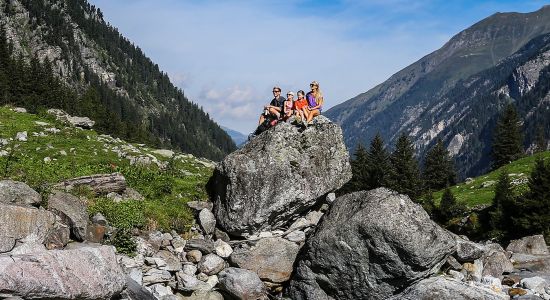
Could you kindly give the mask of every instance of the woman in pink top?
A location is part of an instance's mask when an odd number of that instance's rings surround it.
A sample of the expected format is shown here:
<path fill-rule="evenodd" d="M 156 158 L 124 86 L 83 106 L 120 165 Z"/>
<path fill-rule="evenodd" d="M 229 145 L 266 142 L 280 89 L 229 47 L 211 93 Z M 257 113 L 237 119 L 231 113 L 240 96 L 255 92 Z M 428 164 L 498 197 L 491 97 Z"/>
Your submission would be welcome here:
<path fill-rule="evenodd" d="M 287 94 L 287 98 L 285 102 L 284 101 L 283 112 L 284 110 L 283 120 L 287 120 L 292 116 L 294 107 L 294 99 L 293 101 L 294 93 L 291 91 L 290 90 Z"/>

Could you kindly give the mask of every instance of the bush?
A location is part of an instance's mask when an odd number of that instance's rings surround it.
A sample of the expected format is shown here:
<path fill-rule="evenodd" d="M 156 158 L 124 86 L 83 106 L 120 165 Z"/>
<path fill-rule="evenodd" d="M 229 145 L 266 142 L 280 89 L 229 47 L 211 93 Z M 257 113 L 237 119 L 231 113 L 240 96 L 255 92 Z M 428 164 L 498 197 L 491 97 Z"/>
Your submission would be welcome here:
<path fill-rule="evenodd" d="M 99 198 L 92 201 L 88 207 L 89 216 L 92 216 L 99 212 L 108 220 L 111 225 L 119 229 L 124 229 L 141 228 L 145 225 L 144 204 L 142 201 L 122 201 L 118 203 L 115 202 L 111 199 L 103 198 Z"/>
<path fill-rule="evenodd" d="M 129 229 L 119 229 L 115 234 L 110 241 L 109 241 L 111 245 L 115 246 L 117 252 L 123 254 L 127 255 L 131 257 L 135 256 L 135 253 L 137 249 L 137 245 Z"/>

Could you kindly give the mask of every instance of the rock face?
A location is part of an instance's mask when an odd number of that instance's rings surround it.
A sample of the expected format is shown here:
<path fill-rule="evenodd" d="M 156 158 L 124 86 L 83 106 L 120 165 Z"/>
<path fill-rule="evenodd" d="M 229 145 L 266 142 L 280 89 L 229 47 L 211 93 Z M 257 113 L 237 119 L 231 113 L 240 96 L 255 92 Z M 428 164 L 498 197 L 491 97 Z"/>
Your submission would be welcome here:
<path fill-rule="evenodd" d="M 0 204 L 0 232 L 0 237 L 7 237 L 19 240 L 31 236 L 39 243 L 44 243 L 50 232 L 54 226 L 56 219 L 54 214 L 46 210 L 12 205 Z"/>
<path fill-rule="evenodd" d="M 48 109 L 46 112 L 55 116 L 57 120 L 70 124 L 74 126 L 79 127 L 86 129 L 91 129 L 95 123 L 94 121 L 87 117 L 82 117 L 72 116 L 62 110 L 58 109 Z"/>
<path fill-rule="evenodd" d="M 314 233 L 307 241 L 297 260 L 295 273 L 290 283 L 289 296 L 293 299 L 387 299 L 395 293 L 411 284 L 436 272 L 448 256 L 456 250 L 455 236 L 433 222 L 422 208 L 407 197 L 384 188 L 379 189 L 348 194 L 337 199 L 322 220 Z"/>
<path fill-rule="evenodd" d="M 114 248 L 110 246 L 100 246 L 96 247 L 83 247 L 73 250 L 60 250 L 44 251 L 26 255 L 0 256 L 0 291 L 27 299 L 45 298 L 50 299 L 108 299 L 120 293 L 125 285 L 125 276 L 116 260 Z"/>
<path fill-rule="evenodd" d="M 240 236 L 274 229 L 283 225 L 293 216 L 310 208 L 322 196 L 339 188 L 351 178 L 351 170 L 348 153 L 344 144 L 340 127 L 321 116 L 316 118 L 313 125 L 303 132 L 299 132 L 298 128 L 287 123 L 280 124 L 256 137 L 242 148 L 228 155 L 216 168 L 214 174 L 209 183 L 209 188 L 214 204 L 214 211 L 219 225 L 232 235 Z"/>
<path fill-rule="evenodd" d="M 276 283 L 281 283 L 289 280 L 293 269 L 293 265 L 299 250 L 299 245 L 282 238 L 266 238 L 259 241 L 255 246 L 250 249 L 236 249 L 230 258 L 231 263 L 241 268 L 256 272 L 261 279 Z"/>
<path fill-rule="evenodd" d="M 498 293 L 486 287 L 471 285 L 455 280 L 439 276 L 431 278 L 425 279 L 414 285 L 406 290 L 401 294 L 390 298 L 390 300 L 421 300 L 442 299 L 465 300 L 476 300 L 480 299 L 489 300 L 506 300 L 511 298 L 503 293 Z"/>
<path fill-rule="evenodd" d="M 88 222 L 88 216 L 86 203 L 74 195 L 58 191 L 48 197 L 48 209 L 50 210 L 60 217 L 63 223 L 70 227 L 71 232 L 75 239 L 81 241 L 85 240 L 86 238 Z"/>
<path fill-rule="evenodd" d="M 41 200 L 40 194 L 30 188 L 27 184 L 10 180 L 2 180 L 0 183 L 0 203 L 9 204 L 30 205 L 35 206 L 40 204 Z"/>

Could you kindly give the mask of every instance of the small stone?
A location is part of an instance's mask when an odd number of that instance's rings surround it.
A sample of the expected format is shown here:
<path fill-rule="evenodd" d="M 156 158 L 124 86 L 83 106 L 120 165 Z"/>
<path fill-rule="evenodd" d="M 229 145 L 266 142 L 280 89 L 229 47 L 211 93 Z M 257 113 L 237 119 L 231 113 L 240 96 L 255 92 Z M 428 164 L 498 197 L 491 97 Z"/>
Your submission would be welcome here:
<path fill-rule="evenodd" d="M 477 259 L 481 258 L 484 252 L 483 246 L 473 242 L 461 239 L 457 239 L 457 259 L 462 262 L 472 262 Z"/>
<path fill-rule="evenodd" d="M 109 225 L 106 219 L 102 214 L 98 212 L 92 218 L 92 223 L 95 224 L 105 226 Z"/>
<path fill-rule="evenodd" d="M 19 107 L 15 107 L 17 108 L 13 108 L 12 111 L 19 113 L 27 113 L 27 110 L 25 108 Z"/>
<path fill-rule="evenodd" d="M 165 296 L 173 295 L 171 288 L 159 283 L 160 284 L 155 284 L 151 286 L 150 285 L 151 292 L 152 290 L 153 295 L 159 299 L 161 299 Z"/>
<path fill-rule="evenodd" d="M 527 291 L 521 288 L 512 288 L 508 290 L 508 295 L 513 298 L 513 297 L 526 295 L 527 293 Z"/>
<path fill-rule="evenodd" d="M 306 216 L 306 220 L 309 221 L 310 225 L 314 226 L 318 224 L 321 218 L 324 214 L 323 212 L 319 211 L 310 211 Z"/>
<path fill-rule="evenodd" d="M 201 239 L 197 238 L 193 238 L 195 239 L 188 240 L 184 248 L 185 251 L 195 250 L 199 250 L 200 251 L 204 254 L 208 254 L 213 252 L 214 248 L 214 243 L 210 240 Z"/>
<path fill-rule="evenodd" d="M 463 281 L 465 277 L 464 276 L 462 273 L 455 270 L 449 270 L 448 273 L 451 277 L 456 279 L 460 281 Z"/>
<path fill-rule="evenodd" d="M 189 201 L 191 202 L 187 202 L 187 206 L 197 211 L 202 211 L 203 209 L 207 209 L 212 210 L 213 208 L 213 204 L 212 202 L 202 201 Z"/>
<path fill-rule="evenodd" d="M 270 232 L 260 232 L 259 236 L 257 236 L 261 239 L 264 238 L 269 238 L 273 237 L 273 234 Z"/>
<path fill-rule="evenodd" d="M 198 280 L 205 282 L 208 280 L 208 275 L 207 275 L 204 273 L 200 273 L 196 276 Z"/>
<path fill-rule="evenodd" d="M 67 156 L 67 152 L 64 150 L 62 150 L 58 153 L 63 156 Z"/>
<path fill-rule="evenodd" d="M 210 210 L 205 208 L 200 211 L 199 215 L 199 219 L 201 226 L 206 234 L 212 234 L 214 231 L 216 224 L 216 220 L 214 215 Z"/>
<path fill-rule="evenodd" d="M 548 248 L 545 242 L 543 235 L 535 235 L 533 236 L 528 236 L 518 240 L 511 241 L 506 250 L 516 253 L 530 254 L 539 255 L 544 255 L 549 254 Z"/>
<path fill-rule="evenodd" d="M 202 253 L 198 250 L 192 250 L 188 252 L 187 251 L 186 257 L 189 262 L 196 263 L 200 262 L 202 258 Z"/>
<path fill-rule="evenodd" d="M 182 272 L 178 272 L 176 273 L 176 277 L 178 284 L 178 290 L 180 290 L 186 292 L 196 291 L 198 290 L 207 291 L 211 289 L 210 287 L 211 286 L 206 283 L 198 279 L 195 276 L 186 274 Z"/>
<path fill-rule="evenodd" d="M 214 233 L 214 238 L 218 240 L 223 240 L 225 242 L 229 242 L 230 240 L 230 238 L 228 234 L 221 230 L 217 228 L 215 228 Z"/>
<path fill-rule="evenodd" d="M 200 262 L 198 266 L 200 271 L 210 276 L 210 275 L 214 275 L 218 273 L 225 268 L 225 262 L 222 258 L 215 254 L 209 254 L 205 256 L 204 256 Z"/>
<path fill-rule="evenodd" d="M 306 236 L 304 232 L 302 231 L 293 231 L 285 236 L 284 238 L 292 242 L 299 243 L 297 244 L 304 242 L 306 238 Z"/>
<path fill-rule="evenodd" d="M 483 277 L 481 282 L 492 290 L 498 293 L 500 293 L 502 290 L 502 286 L 501 281 L 497 278 L 490 276 L 486 276 L 484 277 Z"/>
<path fill-rule="evenodd" d="M 128 275 L 131 278 L 135 281 L 140 285 L 144 284 L 143 283 L 143 275 L 140 269 L 138 268 L 133 268 L 129 270 Z"/>
<path fill-rule="evenodd" d="M 228 258 L 233 252 L 233 250 L 231 246 L 227 243 L 222 240 L 218 240 L 214 242 L 214 253 L 223 258 Z"/>
<path fill-rule="evenodd" d="M 156 259 L 160 259 L 165 262 L 164 266 L 158 265 L 159 269 L 168 271 L 172 272 L 176 272 L 182 270 L 182 266 L 178 258 L 175 256 L 170 252 L 166 250 L 161 250 L 153 257 Z"/>
<path fill-rule="evenodd" d="M 194 264 L 184 264 L 182 270 L 182 272 L 188 275 L 194 276 L 196 273 L 198 269 Z"/>
<path fill-rule="evenodd" d="M 329 204 L 330 203 L 334 202 L 336 198 L 336 194 L 334 193 L 329 193 L 328 195 L 327 193 L 326 200 Z"/>
<path fill-rule="evenodd" d="M 46 157 L 42 160 L 46 163 L 47 163 L 51 162 L 51 158 L 50 157 Z"/>
<path fill-rule="evenodd" d="M 449 256 L 446 261 L 447 265 L 449 265 L 452 269 L 460 271 L 461 269 L 462 271 L 462 266 L 453 256 Z"/>
<path fill-rule="evenodd" d="M 22 131 L 24 132 L 18 132 L 16 135 L 15 139 L 18 141 L 26 141 L 28 140 L 28 136 L 26 131 Z"/>
<path fill-rule="evenodd" d="M 171 275 L 169 271 L 155 269 L 153 268 L 146 272 L 143 277 L 143 283 L 147 285 L 156 283 L 167 282 L 171 279 Z"/>
<path fill-rule="evenodd" d="M 504 276 L 504 278 L 502 280 L 502 284 L 505 285 L 512 287 L 513 286 L 518 283 L 519 283 L 519 279 L 514 277 L 508 276 Z"/>
<path fill-rule="evenodd" d="M 232 296 L 238 299 L 267 299 L 264 285 L 256 273 L 247 270 L 236 268 L 227 268 L 218 275 L 219 282 L 218 286 Z"/>

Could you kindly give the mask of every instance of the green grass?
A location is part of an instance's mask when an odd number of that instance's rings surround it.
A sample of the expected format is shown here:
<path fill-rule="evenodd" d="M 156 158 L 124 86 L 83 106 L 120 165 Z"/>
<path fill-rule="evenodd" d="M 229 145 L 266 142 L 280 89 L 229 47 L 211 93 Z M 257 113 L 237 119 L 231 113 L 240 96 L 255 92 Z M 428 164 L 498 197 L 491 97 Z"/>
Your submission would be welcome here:
<path fill-rule="evenodd" d="M 45 196 L 54 184 L 70 178 L 95 174 L 119 172 L 125 176 L 128 186 L 133 188 L 146 198 L 142 203 L 133 203 L 115 204 L 109 199 L 90 197 L 89 213 L 102 212 L 109 221 L 122 227 L 136 227 L 147 229 L 175 230 L 182 233 L 189 228 L 193 219 L 192 214 L 184 203 L 195 200 L 208 201 L 205 185 L 212 173 L 213 169 L 204 165 L 196 158 L 184 155 L 177 155 L 172 159 L 153 153 L 155 149 L 151 149 L 143 145 L 133 144 L 99 135 L 94 130 L 83 130 L 65 125 L 55 120 L 52 116 L 42 113 L 35 115 L 24 113 L 16 113 L 7 107 L 0 107 L 0 138 L 10 140 L 8 145 L 0 146 L 0 151 L 5 151 L 9 154 L 0 158 L 0 178 L 25 182 Z M 131 165 L 128 158 L 121 157 L 116 153 L 116 149 L 126 148 L 126 155 L 136 156 L 141 155 L 151 155 L 167 165 L 163 169 L 154 164 L 143 166 Z M 28 131 L 28 141 L 15 141 L 16 134 L 23 131 Z M 56 134 L 45 132 L 44 128 L 56 128 L 62 131 Z M 33 132 L 40 133 L 44 132 L 47 136 L 34 136 Z M 38 125 L 37 121 L 50 123 L 46 126 Z"/>
<path fill-rule="evenodd" d="M 512 182 L 517 182 L 517 184 L 513 184 L 515 193 L 519 194 L 527 191 L 527 181 L 535 162 L 536 157 L 541 156 L 547 161 L 550 157 L 550 151 L 546 151 L 532 156 L 527 156 L 511 163 L 487 174 L 474 178 L 470 181 L 451 187 L 451 190 L 458 201 L 463 203 L 470 207 L 491 205 L 494 194 L 494 189 L 498 180 L 499 174 L 504 170 L 508 173 Z M 442 190 L 434 193 L 434 198 L 438 204 L 444 191 Z M 494 184 L 489 184 L 494 181 Z"/>

